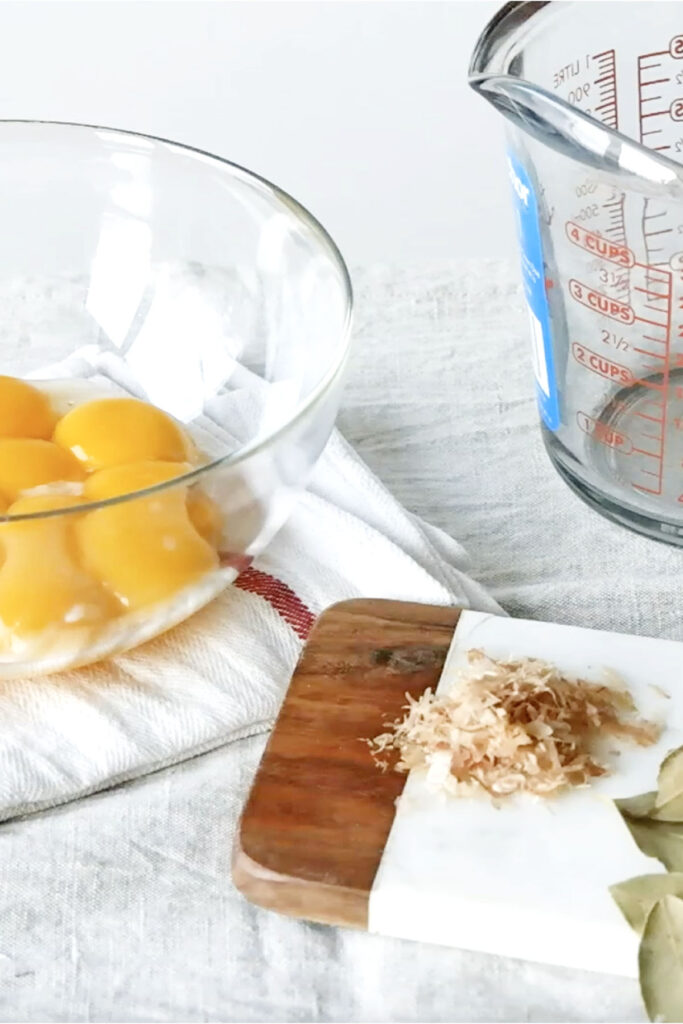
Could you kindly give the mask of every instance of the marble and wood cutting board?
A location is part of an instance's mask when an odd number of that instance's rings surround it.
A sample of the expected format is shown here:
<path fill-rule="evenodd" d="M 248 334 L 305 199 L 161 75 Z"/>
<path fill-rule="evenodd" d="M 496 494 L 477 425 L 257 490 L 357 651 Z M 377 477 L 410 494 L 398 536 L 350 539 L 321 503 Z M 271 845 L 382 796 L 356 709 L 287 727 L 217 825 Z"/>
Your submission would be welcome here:
<path fill-rule="evenodd" d="M 248 899 L 266 908 L 312 921 L 586 969 L 637 976 L 637 940 L 610 899 L 607 886 L 638 874 L 661 872 L 663 867 L 637 850 L 610 798 L 654 789 L 658 765 L 668 750 L 683 743 L 683 644 L 417 604 L 379 600 L 353 600 L 332 607 L 320 617 L 303 652 L 261 762 L 244 811 L 233 859 L 233 881 Z M 624 754 L 612 776 L 585 790 L 552 800 L 531 801 L 498 810 L 486 801 L 440 798 L 426 789 L 423 778 L 378 770 L 365 743 L 401 715 L 407 698 L 448 683 L 448 674 L 471 647 L 480 647 L 493 657 L 525 656 L 546 658 L 567 673 L 594 679 L 606 667 L 620 674 L 632 692 L 641 715 L 664 724 L 661 740 L 653 747 Z"/>
<path fill-rule="evenodd" d="M 404 787 L 406 776 L 378 771 L 362 738 L 380 734 L 386 721 L 399 717 L 407 692 L 416 697 L 438 682 L 461 610 L 378 600 L 356 600 L 334 606 L 320 617 L 303 652 L 260 766 L 243 815 L 233 864 L 233 878 L 248 899 L 274 910 L 324 923 L 368 927 L 368 898 L 395 814 L 395 802 Z"/>

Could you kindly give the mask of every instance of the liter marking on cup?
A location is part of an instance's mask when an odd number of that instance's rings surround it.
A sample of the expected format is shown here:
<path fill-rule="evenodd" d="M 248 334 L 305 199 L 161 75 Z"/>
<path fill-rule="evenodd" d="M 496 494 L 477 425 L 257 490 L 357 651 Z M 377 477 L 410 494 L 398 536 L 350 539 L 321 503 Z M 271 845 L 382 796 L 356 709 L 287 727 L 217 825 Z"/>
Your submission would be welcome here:
<path fill-rule="evenodd" d="M 562 67 L 555 70 L 552 81 L 553 87 L 567 102 L 591 115 L 612 129 L 618 130 L 617 80 L 616 73 L 616 55 L 614 49 L 609 49 L 593 55 L 587 54 L 574 58 Z"/>

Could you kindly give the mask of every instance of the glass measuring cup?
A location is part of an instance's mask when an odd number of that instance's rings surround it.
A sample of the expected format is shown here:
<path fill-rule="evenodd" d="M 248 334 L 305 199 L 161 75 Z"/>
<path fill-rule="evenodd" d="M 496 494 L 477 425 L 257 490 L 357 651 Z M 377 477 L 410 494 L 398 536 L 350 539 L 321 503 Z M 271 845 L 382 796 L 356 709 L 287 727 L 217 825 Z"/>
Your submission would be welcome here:
<path fill-rule="evenodd" d="M 683 546 L 683 167 L 676 161 L 683 160 L 683 10 L 680 4 L 647 1 L 636 3 L 509 3 L 499 11 L 478 40 L 470 67 L 470 84 L 507 117 L 508 169 L 517 214 L 524 288 L 530 316 L 534 373 L 543 436 L 551 461 L 564 479 L 585 501 L 607 516 L 649 536 Z"/>

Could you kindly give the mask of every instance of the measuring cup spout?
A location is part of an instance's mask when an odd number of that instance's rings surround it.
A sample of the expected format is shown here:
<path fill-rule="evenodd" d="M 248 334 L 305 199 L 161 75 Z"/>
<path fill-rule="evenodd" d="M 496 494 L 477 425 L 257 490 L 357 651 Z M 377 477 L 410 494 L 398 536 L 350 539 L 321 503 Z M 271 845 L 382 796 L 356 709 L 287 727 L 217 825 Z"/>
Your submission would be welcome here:
<path fill-rule="evenodd" d="M 550 92 L 545 88 L 522 77 L 524 51 L 511 49 L 511 39 L 527 28 L 532 16 L 550 5 L 543 2 L 507 3 L 485 28 L 474 49 L 469 70 L 469 85 L 511 122 L 527 134 L 563 155 L 602 172 L 617 175 L 629 188 L 653 190 L 680 200 L 683 194 L 683 166 L 648 149 Z"/>
<path fill-rule="evenodd" d="M 683 167 L 649 152 L 645 148 L 570 106 L 541 87 L 511 75 L 475 73 L 470 73 L 469 84 L 509 120 L 529 135 L 563 155 L 583 163 L 588 167 L 628 179 L 628 187 L 638 190 L 646 183 L 649 192 L 654 187 L 664 195 L 672 195 L 680 200 L 683 187 Z"/>
<path fill-rule="evenodd" d="M 612 152 L 614 140 L 612 133 L 590 120 L 578 122 L 573 111 L 567 111 L 564 104 L 558 103 L 555 98 L 544 90 L 522 79 L 508 75 L 474 74 L 469 79 L 469 84 L 506 117 L 528 134 L 563 154 L 576 160 L 578 148 L 581 152 L 580 156 L 587 164 L 604 169 L 616 167 L 617 154 Z"/>

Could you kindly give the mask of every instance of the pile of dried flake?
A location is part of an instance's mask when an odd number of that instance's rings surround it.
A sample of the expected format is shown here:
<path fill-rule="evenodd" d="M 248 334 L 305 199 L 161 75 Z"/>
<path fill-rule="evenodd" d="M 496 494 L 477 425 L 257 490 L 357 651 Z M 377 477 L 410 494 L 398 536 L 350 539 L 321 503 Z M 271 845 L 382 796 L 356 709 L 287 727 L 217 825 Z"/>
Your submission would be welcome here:
<path fill-rule="evenodd" d="M 446 696 L 435 696 L 429 689 L 417 700 L 408 697 L 405 717 L 388 726 L 388 731 L 369 741 L 373 756 L 379 767 L 388 768 L 387 751 L 400 753 L 394 769 L 403 773 L 415 768 L 427 769 L 428 785 L 458 795 L 481 788 L 495 798 L 523 791 L 549 797 L 565 787 L 584 786 L 592 778 L 608 774 L 608 767 L 594 755 L 595 742 L 608 736 L 646 746 L 657 740 L 660 730 L 654 723 L 634 720 L 635 705 L 628 691 L 564 677 L 555 667 L 543 661 L 529 658 L 496 662 L 477 649 L 468 652 L 468 667 L 460 672 L 456 687 Z"/>

